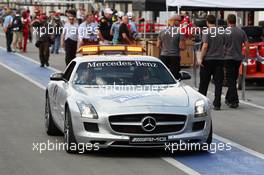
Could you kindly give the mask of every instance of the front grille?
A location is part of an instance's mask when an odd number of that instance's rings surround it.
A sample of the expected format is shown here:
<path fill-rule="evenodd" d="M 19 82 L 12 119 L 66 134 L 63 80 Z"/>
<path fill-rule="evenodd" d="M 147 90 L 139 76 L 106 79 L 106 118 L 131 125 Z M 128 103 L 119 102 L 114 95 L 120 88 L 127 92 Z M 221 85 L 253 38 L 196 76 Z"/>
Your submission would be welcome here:
<path fill-rule="evenodd" d="M 109 120 L 111 128 L 116 132 L 120 133 L 129 134 L 160 134 L 165 133 L 178 132 L 183 129 L 184 126 L 187 118 L 185 115 L 165 114 L 136 114 L 132 115 L 125 115 L 109 116 Z M 143 118 L 148 117 L 146 116 L 150 116 L 155 119 L 156 123 L 156 128 L 152 131 L 145 131 L 142 127 L 142 123 L 141 123 Z"/>

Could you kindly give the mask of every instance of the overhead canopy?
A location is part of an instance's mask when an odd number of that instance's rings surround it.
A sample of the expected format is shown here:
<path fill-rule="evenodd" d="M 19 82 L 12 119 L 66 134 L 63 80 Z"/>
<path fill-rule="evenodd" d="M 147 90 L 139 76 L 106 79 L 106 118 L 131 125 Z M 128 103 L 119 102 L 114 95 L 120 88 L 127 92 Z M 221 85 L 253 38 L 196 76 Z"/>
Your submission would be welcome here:
<path fill-rule="evenodd" d="M 169 6 L 176 7 L 178 6 L 185 9 L 188 8 L 203 8 L 222 9 L 233 9 L 244 10 L 248 9 L 257 10 L 263 10 L 264 8 L 264 0 L 166 0 L 166 5 Z"/>

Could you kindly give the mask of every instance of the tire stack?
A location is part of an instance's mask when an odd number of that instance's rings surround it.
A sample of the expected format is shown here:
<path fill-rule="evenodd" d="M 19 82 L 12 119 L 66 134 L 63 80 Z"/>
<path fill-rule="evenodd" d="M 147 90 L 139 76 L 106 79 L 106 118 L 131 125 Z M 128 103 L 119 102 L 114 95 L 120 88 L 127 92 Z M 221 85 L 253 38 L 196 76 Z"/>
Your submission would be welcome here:
<path fill-rule="evenodd" d="M 263 27 L 262 28 L 262 36 L 264 39 L 264 21 L 259 21 L 259 26 Z"/>
<path fill-rule="evenodd" d="M 250 43 L 262 42 L 263 30 L 264 29 L 260 26 L 245 26 L 247 27 L 242 27 L 242 28 L 245 32 L 247 35 L 248 39 Z"/>

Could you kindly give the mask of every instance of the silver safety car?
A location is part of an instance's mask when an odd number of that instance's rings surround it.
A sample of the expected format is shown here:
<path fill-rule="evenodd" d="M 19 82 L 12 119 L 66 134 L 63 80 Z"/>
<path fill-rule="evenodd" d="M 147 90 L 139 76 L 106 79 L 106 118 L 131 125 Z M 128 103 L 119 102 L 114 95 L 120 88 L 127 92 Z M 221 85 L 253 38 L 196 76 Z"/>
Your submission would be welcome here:
<path fill-rule="evenodd" d="M 212 140 L 211 106 L 208 99 L 189 86 L 183 83 L 182 80 L 191 78 L 187 72 L 181 72 L 181 80 L 176 80 L 166 66 L 158 59 L 153 57 L 137 55 L 136 56 L 114 55 L 94 55 L 92 56 L 82 56 L 75 59 L 69 64 L 64 72 L 51 75 L 49 84 L 46 90 L 45 123 L 47 134 L 52 135 L 63 133 L 65 142 L 68 145 L 83 143 L 98 143 L 100 148 L 117 147 L 124 147 L 147 148 L 163 147 L 167 143 L 182 141 L 190 143 L 206 143 L 210 144 Z M 65 150 L 70 153 L 73 152 L 69 147 Z"/>

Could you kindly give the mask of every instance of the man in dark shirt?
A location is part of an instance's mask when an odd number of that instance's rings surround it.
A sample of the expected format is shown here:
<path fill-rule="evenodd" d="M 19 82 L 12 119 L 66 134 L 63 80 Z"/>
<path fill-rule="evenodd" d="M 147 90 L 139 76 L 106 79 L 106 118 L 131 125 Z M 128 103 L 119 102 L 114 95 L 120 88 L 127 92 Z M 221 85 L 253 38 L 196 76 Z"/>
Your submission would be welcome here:
<path fill-rule="evenodd" d="M 228 20 L 228 26 L 226 34 L 225 55 L 226 64 L 225 65 L 227 70 L 227 74 L 228 90 L 226 96 L 226 103 L 229 107 L 233 108 L 237 108 L 239 106 L 239 102 L 237 90 L 237 80 L 239 73 L 239 68 L 244 57 L 242 54 L 242 47 L 243 43 L 248 49 L 248 40 L 245 32 L 241 29 L 237 27 L 236 26 L 236 17 L 233 13 L 228 16 L 227 22 Z"/>
<path fill-rule="evenodd" d="M 99 36 L 100 40 L 106 44 L 111 43 L 112 39 L 112 35 L 111 37 L 110 33 L 112 25 L 115 21 L 113 19 L 113 15 L 112 17 L 113 12 L 110 8 L 106 8 L 104 11 L 104 16 L 101 20 L 100 18 L 99 25 Z"/>
<path fill-rule="evenodd" d="M 161 54 L 160 58 L 163 63 L 168 67 L 176 79 L 180 79 L 181 78 L 180 71 L 180 49 L 185 49 L 185 39 L 184 35 L 180 33 L 180 29 L 179 25 L 181 20 L 181 18 L 179 15 L 175 15 L 169 19 L 170 23 L 168 28 L 160 32 L 159 37 L 158 35 L 157 47 L 161 49 Z"/>
<path fill-rule="evenodd" d="M 119 31 L 119 42 L 122 44 L 132 44 L 133 42 L 130 36 L 130 33 L 128 27 L 129 19 L 128 21 L 128 16 L 123 16 L 122 19 L 122 23 L 120 24 Z"/>
<path fill-rule="evenodd" d="M 216 110 L 220 110 L 221 106 L 221 99 L 222 89 L 224 74 L 223 70 L 224 60 L 224 49 L 225 37 L 224 33 L 220 34 L 218 31 L 218 28 L 216 28 L 216 20 L 215 16 L 211 15 L 207 15 L 207 23 L 208 29 L 205 29 L 209 32 L 204 32 L 202 38 L 203 45 L 202 46 L 201 55 L 198 59 L 198 63 L 200 66 L 200 79 L 199 92 L 204 95 L 205 95 L 206 97 L 208 88 L 212 75 L 215 83 L 215 98 L 213 103 L 215 111 Z"/>

